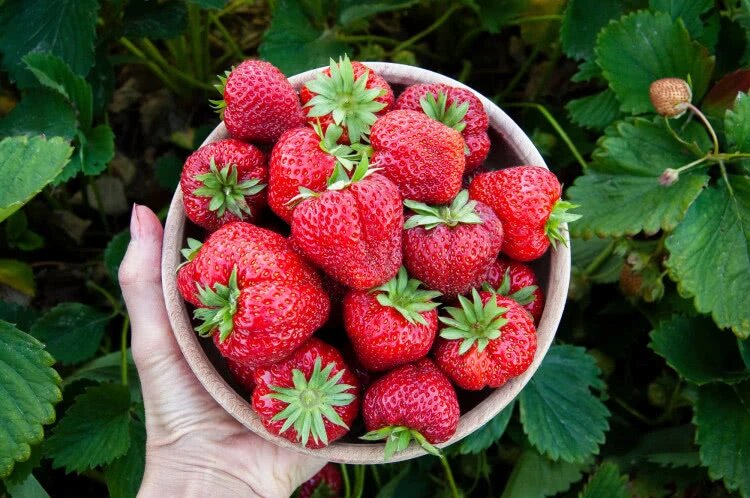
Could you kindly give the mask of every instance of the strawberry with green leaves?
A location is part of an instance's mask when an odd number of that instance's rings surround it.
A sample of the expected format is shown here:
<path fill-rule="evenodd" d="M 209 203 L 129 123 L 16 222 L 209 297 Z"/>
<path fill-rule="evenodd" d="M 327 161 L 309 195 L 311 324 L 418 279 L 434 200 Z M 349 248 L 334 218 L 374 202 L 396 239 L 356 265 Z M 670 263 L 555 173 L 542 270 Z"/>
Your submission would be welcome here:
<path fill-rule="evenodd" d="M 378 117 L 386 113 L 394 103 L 394 96 L 389 84 L 372 70 L 360 62 L 352 61 L 346 55 L 337 62 L 331 59 L 329 68 L 319 73 L 315 79 L 307 83 L 300 91 L 300 97 L 307 113 L 307 119 L 310 124 L 320 123 L 325 131 L 332 123 L 344 129 L 340 140 L 345 143 L 354 143 L 362 141 L 370 132 L 371 127 Z"/>
<path fill-rule="evenodd" d="M 440 292 L 449 298 L 464 293 L 481 284 L 490 266 L 498 256 L 503 243 L 503 226 L 489 207 L 479 202 L 470 200 L 467 190 L 462 190 L 449 206 L 431 206 L 409 200 L 403 202 L 414 214 L 407 216 L 404 227 L 403 242 L 404 264 L 410 275 L 420 280 L 429 288 Z"/>
<path fill-rule="evenodd" d="M 466 172 L 470 171 L 479 167 L 487 157 L 490 147 L 490 139 L 488 134 L 489 118 L 480 99 L 470 90 L 439 83 L 432 84 L 418 84 L 407 87 L 400 95 L 394 105 L 394 109 L 402 109 L 418 111 L 422 111 L 430 117 L 460 132 L 466 144 Z"/>
<path fill-rule="evenodd" d="M 401 366 L 387 373 L 374 382 L 366 391 L 362 405 L 362 413 L 368 433 L 360 438 L 369 441 L 385 440 L 385 460 L 390 459 L 394 454 L 407 448 L 413 439 L 424 449 L 431 454 L 440 455 L 439 451 L 434 445 L 448 441 L 456 432 L 460 415 L 458 400 L 455 390 L 446 376 L 427 357 L 416 362 Z"/>
<path fill-rule="evenodd" d="M 256 386 L 252 398 L 252 406 L 268 431 L 309 448 L 321 448 L 340 438 L 346 434 L 358 413 L 359 405 L 359 382 L 345 363 L 340 353 L 333 347 L 316 338 L 311 338 L 296 350 L 287 358 L 272 365 L 258 368 L 255 373 L 254 379 Z"/>
<path fill-rule="evenodd" d="M 545 299 L 534 270 L 529 265 L 501 256 L 491 265 L 484 279 L 485 283 L 496 293 L 510 297 L 523 306 L 532 316 L 536 325 L 540 320 L 544 307 Z"/>
<path fill-rule="evenodd" d="M 248 368 L 270 364 L 286 357 L 312 335 L 327 319 L 330 307 L 329 299 L 322 288 L 320 276 L 290 246 L 287 240 L 277 233 L 243 222 L 225 224 L 201 245 L 194 243 L 187 252 L 189 259 L 178 271 L 178 289 L 186 300 L 196 306 L 194 317 L 202 323 L 196 329 L 200 335 L 212 337 L 220 353 L 229 359 L 242 363 Z"/>
<path fill-rule="evenodd" d="M 467 390 L 480 390 L 486 387 L 496 388 L 527 370 L 534 358 L 537 346 L 535 329 L 531 315 L 511 298 L 491 292 L 479 292 L 473 289 L 471 301 L 463 296 L 459 296 L 460 307 L 446 307 L 448 316 L 438 317 L 443 326 L 439 333 L 434 353 L 435 361 L 442 371 L 458 386 Z"/>
<path fill-rule="evenodd" d="M 401 238 L 403 223 L 403 212 L 400 195 L 396 186 L 386 178 L 368 168 L 367 156 L 364 156 L 349 179 L 343 167 L 336 167 L 334 174 L 329 178 L 327 189 L 321 194 L 302 188 L 298 198 L 303 200 L 294 208 L 291 227 L 291 236 L 296 247 L 313 263 L 342 284 L 355 289 L 366 290 L 383 284 L 397 274 L 402 259 Z"/>
<path fill-rule="evenodd" d="M 424 113 L 410 110 L 396 110 L 383 115 L 372 127 L 370 138 L 373 151 L 372 162 L 375 167 L 382 168 L 382 174 L 397 185 L 404 198 L 431 204 L 447 204 L 460 192 L 465 166 L 465 143 L 460 133 L 454 129 L 428 117 Z"/>
<path fill-rule="evenodd" d="M 367 150 L 357 144 L 353 147 L 338 142 L 343 132 L 342 128 L 332 124 L 323 132 L 322 127 L 317 123 L 310 127 L 302 127 L 289 130 L 283 134 L 272 150 L 269 169 L 268 203 L 273 212 L 285 221 L 291 223 L 294 206 L 290 201 L 298 195 L 301 187 L 314 192 L 320 192 L 326 189 L 328 178 L 332 175 L 337 164 L 342 165 L 346 171 L 351 171 Z"/>
<path fill-rule="evenodd" d="M 201 147 L 187 158 L 181 174 L 180 185 L 183 195 L 183 202 L 186 215 L 192 222 L 213 232 L 225 223 L 243 220 L 254 220 L 266 203 L 266 195 L 265 188 L 268 177 L 264 155 L 257 147 L 235 139 L 224 139 Z"/>
<path fill-rule="evenodd" d="M 574 221 L 581 216 L 567 211 L 577 206 L 561 199 L 562 188 L 556 176 L 545 167 L 524 165 L 482 173 L 473 178 L 469 188 L 470 197 L 491 207 L 502 223 L 505 233 L 503 253 L 513 259 L 524 262 L 539 258 L 548 250 L 550 243 L 566 242 L 560 226 L 564 223 Z"/>
<path fill-rule="evenodd" d="M 437 330 L 437 309 L 438 303 L 434 301 L 441 293 L 420 289 L 421 282 L 408 277 L 406 269 L 402 267 L 397 276 L 386 283 L 369 291 L 350 290 L 344 299 L 344 318 L 346 330 L 358 359 L 368 371 L 382 371 L 417 360 L 427 355 L 433 343 Z"/>
<path fill-rule="evenodd" d="M 317 473 L 310 479 L 302 484 L 298 489 L 298 493 L 295 498 L 338 498 L 342 496 L 343 486 L 343 479 L 338 464 L 328 463 Z"/>
<path fill-rule="evenodd" d="M 276 141 L 285 130 L 305 125 L 305 117 L 297 93 L 280 70 L 268 62 L 257 60 L 246 60 L 221 77 L 217 88 L 222 94 L 222 99 L 211 101 L 214 106 L 221 114 L 228 132 L 234 138 L 247 141 L 268 143 Z"/>

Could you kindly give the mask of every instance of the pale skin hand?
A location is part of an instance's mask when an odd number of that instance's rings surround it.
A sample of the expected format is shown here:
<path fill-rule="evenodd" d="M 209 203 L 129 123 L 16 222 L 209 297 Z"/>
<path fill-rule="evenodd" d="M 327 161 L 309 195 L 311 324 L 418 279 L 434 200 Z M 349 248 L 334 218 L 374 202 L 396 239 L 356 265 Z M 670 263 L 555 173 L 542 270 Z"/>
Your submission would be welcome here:
<path fill-rule="evenodd" d="M 208 496 L 212 498 L 257 496 L 272 498 L 289 496 L 294 489 L 321 469 L 326 462 L 282 449 L 252 433 L 223 410 L 201 385 L 185 361 L 171 331 L 162 292 L 160 269 L 163 232 L 160 222 L 151 210 L 143 206 L 134 206 L 131 222 L 131 241 L 119 272 L 119 279 L 132 324 L 131 347 L 142 386 L 146 417 L 147 441 L 145 474 L 138 497 Z"/>

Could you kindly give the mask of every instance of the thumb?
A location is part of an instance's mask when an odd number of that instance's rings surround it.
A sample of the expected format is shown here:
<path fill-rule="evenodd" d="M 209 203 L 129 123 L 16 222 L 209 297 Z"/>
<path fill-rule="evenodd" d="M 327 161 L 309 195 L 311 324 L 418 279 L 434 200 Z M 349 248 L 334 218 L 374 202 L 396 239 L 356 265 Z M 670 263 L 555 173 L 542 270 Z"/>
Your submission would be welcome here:
<path fill-rule="evenodd" d="M 152 211 L 144 206 L 134 205 L 130 223 L 131 241 L 119 270 L 119 281 L 132 325 L 131 345 L 133 356 L 141 376 L 148 376 L 148 372 L 158 364 L 179 357 L 179 348 L 172 334 L 164 300 L 161 279 L 161 258 L 163 231 L 160 221 Z"/>

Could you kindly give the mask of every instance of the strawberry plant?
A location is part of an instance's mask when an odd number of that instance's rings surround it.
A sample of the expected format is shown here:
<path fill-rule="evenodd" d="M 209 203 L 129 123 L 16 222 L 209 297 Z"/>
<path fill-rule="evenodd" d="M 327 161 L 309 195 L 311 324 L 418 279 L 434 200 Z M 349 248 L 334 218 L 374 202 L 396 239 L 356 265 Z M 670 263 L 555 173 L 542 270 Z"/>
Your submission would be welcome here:
<path fill-rule="evenodd" d="M 129 240 L 127 210 L 136 201 L 162 213 L 180 182 L 194 184 L 196 217 L 208 225 L 233 216 L 242 218 L 267 206 L 299 234 L 302 248 L 321 265 L 336 265 L 314 251 L 322 229 L 314 209 L 352 210 L 372 223 L 356 199 L 415 187 L 411 173 L 435 172 L 435 184 L 408 211 L 409 231 L 427 240 L 454 222 L 480 243 L 483 235 L 472 221 L 491 210 L 503 225 L 504 244 L 533 224 L 541 248 L 573 212 L 581 217 L 570 224 L 573 265 L 569 298 L 555 343 L 522 393 L 482 428 L 435 456 L 376 466 L 330 465 L 299 490 L 299 496 L 578 496 L 583 497 L 750 496 L 750 216 L 750 4 L 744 0 L 509 0 L 278 0 L 263 2 L 211 0 L 0 0 L 0 316 L 0 477 L 7 496 L 136 496 L 145 461 L 145 422 L 138 375 L 129 352 L 129 319 L 117 284 L 117 270 Z M 396 366 L 402 355 L 353 340 L 376 333 L 352 311 L 340 331 L 351 336 L 355 351 L 326 351 L 326 362 L 291 362 L 274 372 L 275 396 L 291 409 L 267 425 L 291 438 L 306 431 L 295 419 L 294 371 L 303 372 L 328 404 L 309 411 L 333 429 L 356 425 L 373 438 L 386 438 L 394 452 L 413 439 L 429 448 L 456 424 L 451 384 L 423 354 L 424 337 L 439 336 L 444 352 L 434 363 L 450 363 L 454 377 L 464 373 L 462 346 L 493 352 L 497 325 L 524 307 L 533 314 L 544 298 L 531 268 L 510 265 L 490 246 L 485 259 L 493 262 L 477 315 L 471 297 L 450 311 L 434 312 L 436 293 L 424 287 L 438 270 L 411 280 L 394 264 L 373 269 L 352 244 L 349 260 L 362 266 L 334 270 L 347 278 L 368 277 L 361 290 L 340 291 L 345 310 L 359 308 L 412 332 L 419 369 Z M 544 187 L 544 222 L 521 217 L 478 177 L 461 186 L 460 175 L 481 163 L 487 153 L 486 125 L 474 101 L 459 91 L 426 84 L 389 94 L 388 84 L 355 88 L 351 115 L 334 115 L 328 107 L 363 75 L 358 60 L 413 64 L 454 77 L 493 99 L 526 131 L 562 184 Z M 186 284 L 193 304 L 210 303 L 214 311 L 199 313 L 219 347 L 241 358 L 253 344 L 235 340 L 245 332 L 230 326 L 237 303 L 280 287 L 310 311 L 307 322 L 274 324 L 295 331 L 295 345 L 302 344 L 322 320 L 335 284 L 318 278 L 282 240 L 273 248 L 288 255 L 283 273 L 308 276 L 303 289 L 280 279 L 245 285 L 251 268 L 236 264 L 219 270 L 226 287 L 214 286 L 212 254 L 224 251 L 220 233 L 201 247 L 193 242 L 181 274 L 201 279 L 201 293 Z M 181 179 L 182 165 L 219 120 L 207 102 L 217 98 L 215 75 L 236 68 L 222 84 L 224 119 L 232 127 L 233 99 L 247 90 L 245 70 L 263 72 L 270 82 L 284 79 L 262 63 L 240 64 L 258 56 L 288 75 L 327 66 L 298 108 L 289 94 L 285 129 L 246 131 L 287 145 L 248 164 L 240 163 L 227 143 L 221 154 L 198 152 L 188 161 L 195 166 Z M 433 376 L 444 406 L 438 410 L 379 410 L 397 383 L 411 375 Z M 361 366 L 383 360 L 401 370 L 392 383 L 379 381 L 369 400 L 360 389 L 375 379 L 359 377 Z M 435 143 L 406 155 L 378 136 L 412 132 L 415 125 Z M 386 238 L 358 241 L 390 261 L 400 249 Z M 356 422 L 343 406 L 355 392 L 359 403 L 372 405 L 372 414 Z M 228 366 L 249 392 L 259 376 L 239 361 Z M 300 173 L 294 155 L 299 149 L 321 168 Z M 320 126 L 284 134 L 312 111 Z M 442 280 L 471 280 L 468 269 L 450 268 Z M 470 197 L 455 206 L 439 206 L 466 188 Z M 371 132 L 372 152 L 351 139 Z M 387 233 L 404 220 L 392 219 L 372 231 Z M 330 69 L 348 53 L 352 71 Z M 308 445 L 326 437 L 316 429 L 306 433 Z M 394 108 L 404 119 L 376 120 Z M 356 374 L 336 379 L 343 363 Z M 383 211 L 394 203 L 380 195 Z M 416 393 L 398 405 L 419 402 Z M 281 174 L 290 181 L 270 187 Z"/>

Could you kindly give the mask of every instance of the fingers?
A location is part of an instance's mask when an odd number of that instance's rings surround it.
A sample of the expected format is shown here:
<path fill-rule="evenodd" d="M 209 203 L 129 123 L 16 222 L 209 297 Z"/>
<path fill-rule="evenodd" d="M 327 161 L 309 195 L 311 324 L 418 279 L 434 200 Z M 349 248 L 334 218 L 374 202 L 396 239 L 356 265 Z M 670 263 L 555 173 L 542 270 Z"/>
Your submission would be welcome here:
<path fill-rule="evenodd" d="M 163 230 L 160 222 L 154 213 L 145 206 L 134 205 L 130 224 L 131 240 L 119 271 L 119 280 L 132 325 L 131 345 L 134 359 L 142 376 L 148 373 L 148 366 L 163 360 L 167 357 L 179 354 L 178 347 L 171 331 L 163 296 L 161 280 L 161 257 Z"/>

